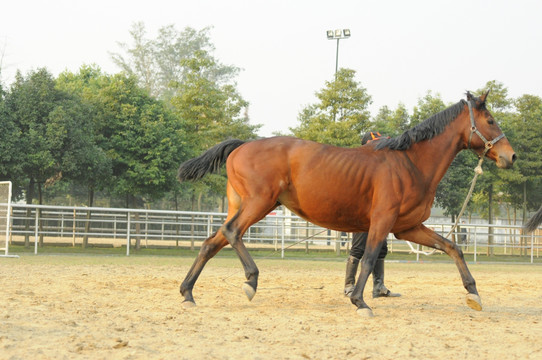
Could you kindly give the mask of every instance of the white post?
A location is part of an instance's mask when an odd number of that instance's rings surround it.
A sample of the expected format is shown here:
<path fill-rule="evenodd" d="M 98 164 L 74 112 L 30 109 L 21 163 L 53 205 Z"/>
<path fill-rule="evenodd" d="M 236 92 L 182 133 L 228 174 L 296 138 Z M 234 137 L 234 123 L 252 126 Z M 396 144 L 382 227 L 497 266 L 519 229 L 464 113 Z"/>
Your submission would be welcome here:
<path fill-rule="evenodd" d="M 61 224 L 60 233 L 60 237 L 63 238 L 64 222 L 64 213 L 65 212 L 61 211 Z"/>
<path fill-rule="evenodd" d="M 130 239 L 131 215 L 129 211 L 127 214 L 127 235 L 126 233 L 127 241 L 127 245 L 126 256 L 129 256 L 130 252 L 130 243 L 131 239 Z"/>
<path fill-rule="evenodd" d="M 477 260 L 477 228 L 475 225 L 474 232 L 474 261 L 476 264 Z"/>
<path fill-rule="evenodd" d="M 145 215 L 145 247 L 148 248 L 148 212 L 146 212 Z"/>
<path fill-rule="evenodd" d="M 18 255 L 9 255 L 9 245 L 11 241 L 12 235 L 11 231 L 12 225 L 12 212 L 13 210 L 11 205 L 12 185 L 11 181 L 1 181 L 0 185 L 2 185 L 2 196 L 5 196 L 6 209 L 5 212 L 6 213 L 5 220 L 5 234 L 1 235 L 5 237 L 5 242 L 4 253 L 0 255 L 0 257 L 7 257 L 18 258 Z M 7 191 L 4 191 L 4 186 L 7 186 Z M 0 200 L 3 203 L 4 200 L 3 197 Z M 0 212 L 3 213 L 3 206 Z"/>
<path fill-rule="evenodd" d="M 533 264 L 534 260 L 534 232 L 532 232 L 531 235 L 531 264 Z"/>
<path fill-rule="evenodd" d="M 35 239 L 34 250 L 34 254 L 37 254 L 38 252 L 38 231 L 39 213 L 38 208 L 36 208 L 35 213 Z"/>
<path fill-rule="evenodd" d="M 282 233 L 281 237 L 282 241 L 281 244 L 282 242 L 281 248 L 282 246 L 281 253 L 281 258 L 284 258 L 284 254 L 285 236 L 285 219 L 283 216 L 282 227 Z"/>
<path fill-rule="evenodd" d="M 73 219 L 72 236 L 72 246 L 75 247 L 75 240 L 76 234 L 75 236 L 76 230 L 76 210 L 74 207 L 73 214 Z"/>

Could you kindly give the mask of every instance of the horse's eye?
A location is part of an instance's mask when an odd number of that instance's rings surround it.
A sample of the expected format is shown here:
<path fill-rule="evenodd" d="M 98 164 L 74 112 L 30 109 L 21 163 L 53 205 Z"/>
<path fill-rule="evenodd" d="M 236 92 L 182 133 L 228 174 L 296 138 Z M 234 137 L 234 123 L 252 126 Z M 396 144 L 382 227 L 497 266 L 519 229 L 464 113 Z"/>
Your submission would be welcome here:
<path fill-rule="evenodd" d="M 495 123 L 494 119 L 490 118 L 488 120 L 488 124 L 493 125 Z"/>

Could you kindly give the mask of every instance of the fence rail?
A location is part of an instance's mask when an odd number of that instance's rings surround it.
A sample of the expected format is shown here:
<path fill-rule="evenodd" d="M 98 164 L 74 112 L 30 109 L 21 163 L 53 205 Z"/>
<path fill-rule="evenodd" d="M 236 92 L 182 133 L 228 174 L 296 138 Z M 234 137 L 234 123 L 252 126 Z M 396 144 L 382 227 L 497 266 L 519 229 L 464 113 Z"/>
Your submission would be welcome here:
<path fill-rule="evenodd" d="M 34 252 L 38 254 L 38 249 L 46 244 L 61 243 L 73 246 L 90 246 L 98 244 L 119 247 L 125 246 L 127 256 L 132 248 L 159 246 L 196 248 L 208 237 L 220 228 L 226 217 L 226 213 L 109 208 L 98 208 L 12 204 L 10 242 L 34 246 Z M 248 247 L 257 248 L 273 248 L 284 256 L 284 252 L 290 249 L 324 249 L 337 251 L 348 250 L 351 243 L 351 235 L 318 227 L 294 215 L 283 214 L 280 210 L 272 213 L 249 229 L 243 238 Z M 539 260 L 542 236 L 539 230 L 531 235 L 523 235 L 521 226 L 503 224 L 493 225 L 478 223 L 463 224 L 452 235 L 465 254 L 473 254 L 475 262 L 479 255 L 492 253 L 500 255 L 520 255 L 532 263 Z M 416 260 L 420 261 L 420 254 L 413 250 L 421 250 L 418 245 L 411 245 L 390 235 L 388 239 L 389 252 L 407 252 L 416 253 Z M 452 224 L 443 220 L 430 219 L 424 224 L 444 236 L 451 230 Z"/>

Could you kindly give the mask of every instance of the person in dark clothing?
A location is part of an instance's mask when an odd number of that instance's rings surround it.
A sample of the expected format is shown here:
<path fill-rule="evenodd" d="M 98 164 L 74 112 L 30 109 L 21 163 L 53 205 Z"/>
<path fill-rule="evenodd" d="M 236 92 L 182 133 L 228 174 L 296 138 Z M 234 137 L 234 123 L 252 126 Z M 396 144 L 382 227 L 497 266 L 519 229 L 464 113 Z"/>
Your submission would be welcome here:
<path fill-rule="evenodd" d="M 354 289 L 356 273 L 360 260 L 364 253 L 368 235 L 369 234 L 365 232 L 353 234 L 352 246 L 350 251 L 350 255 L 347 261 L 344 293 L 346 297 L 350 297 Z M 373 298 L 382 297 L 397 297 L 401 296 L 400 294 L 391 292 L 384 284 L 384 259 L 386 256 L 388 251 L 387 240 L 385 240 L 383 244 L 380 252 L 372 272 L 373 280 Z M 377 132 L 367 132 L 362 139 L 362 146 L 371 141 L 375 141 L 383 136 Z"/>

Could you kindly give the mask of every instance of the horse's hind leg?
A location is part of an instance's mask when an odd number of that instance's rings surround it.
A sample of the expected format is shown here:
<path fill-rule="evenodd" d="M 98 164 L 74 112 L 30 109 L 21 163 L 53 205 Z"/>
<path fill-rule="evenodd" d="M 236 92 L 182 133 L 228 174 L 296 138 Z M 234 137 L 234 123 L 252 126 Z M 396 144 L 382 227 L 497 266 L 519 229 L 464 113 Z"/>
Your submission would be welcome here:
<path fill-rule="evenodd" d="M 198 255 L 180 287 L 180 291 L 184 298 L 185 299 L 183 303 L 186 306 L 195 305 L 195 302 L 193 298 L 192 291 L 193 287 L 205 265 L 208 261 L 210 259 L 218 253 L 228 243 L 225 237 L 218 231 L 205 240 L 202 245 L 198 254 Z"/>
<path fill-rule="evenodd" d="M 236 252 L 243 266 L 247 280 L 243 286 L 245 293 L 249 300 L 252 300 L 257 290 L 259 271 L 254 261 L 243 243 L 242 237 L 249 227 L 263 218 L 279 204 L 275 201 L 278 195 L 271 193 L 269 188 L 265 189 L 250 188 L 248 191 L 246 186 L 242 187 L 243 193 L 243 197 L 234 189 L 230 182 L 228 182 L 227 195 L 228 193 L 228 211 L 230 220 L 225 223 L 220 230 Z"/>
<path fill-rule="evenodd" d="M 232 247 L 236 252 L 243 266 L 245 272 L 245 276 L 247 280 L 243 286 L 243 289 L 248 299 L 252 300 L 257 290 L 259 271 L 253 259 L 246 248 L 243 242 L 242 237 L 246 231 L 250 226 L 263 218 L 272 210 L 276 207 L 276 202 L 271 206 L 265 203 L 261 203 L 257 201 L 250 201 L 243 204 L 238 213 L 227 223 L 221 229 L 221 231 L 227 239 Z"/>
<path fill-rule="evenodd" d="M 257 290 L 259 271 L 257 266 L 244 245 L 242 237 L 245 231 L 241 231 L 241 229 L 234 224 L 237 216 L 230 222 L 222 227 L 221 231 L 222 231 L 232 247 L 236 252 L 243 266 L 245 272 L 245 276 L 247 280 L 243 286 L 243 289 L 248 299 L 252 300 Z"/>
<path fill-rule="evenodd" d="M 407 231 L 395 234 L 397 238 L 414 242 L 426 246 L 441 250 L 448 254 L 454 261 L 460 273 L 464 287 L 468 292 L 466 301 L 468 306 L 475 310 L 481 311 L 482 307 L 481 301 L 477 290 L 475 281 L 470 272 L 464 259 L 463 253 L 457 245 L 434 232 L 423 225 L 419 225 L 419 226 Z"/>

